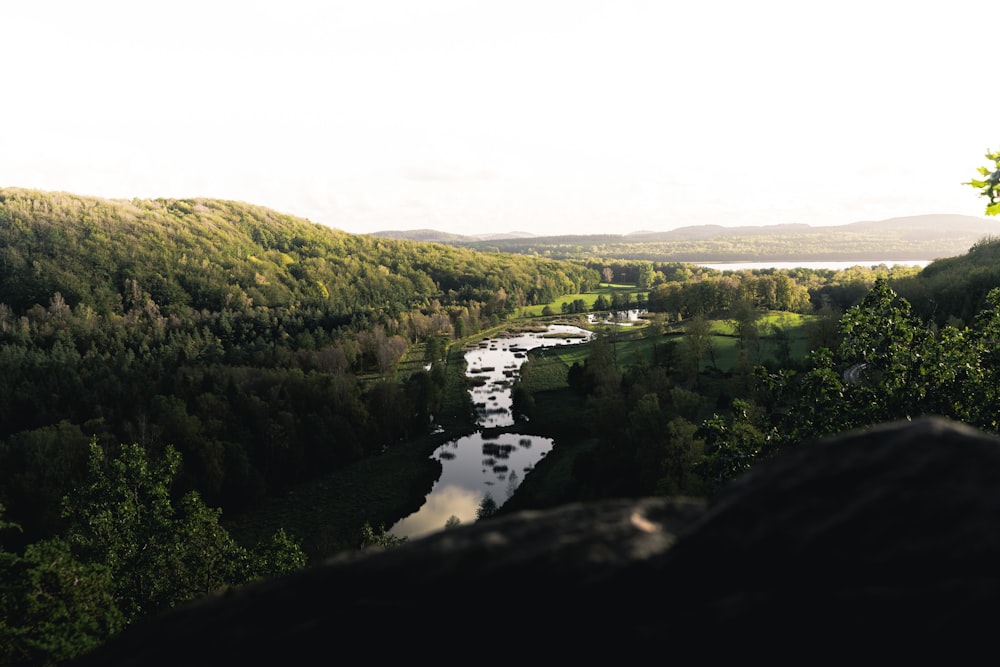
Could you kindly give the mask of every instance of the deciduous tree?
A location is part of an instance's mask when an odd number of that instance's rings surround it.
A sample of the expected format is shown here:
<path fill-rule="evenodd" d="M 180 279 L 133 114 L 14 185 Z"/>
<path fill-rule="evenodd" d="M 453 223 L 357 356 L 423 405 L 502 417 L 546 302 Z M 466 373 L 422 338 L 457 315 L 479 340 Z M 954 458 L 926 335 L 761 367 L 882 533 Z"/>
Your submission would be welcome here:
<path fill-rule="evenodd" d="M 112 577 L 115 598 L 127 621 L 132 622 L 149 614 L 191 599 L 268 574 L 274 574 L 276 569 L 302 567 L 306 560 L 300 548 L 280 535 L 273 540 L 265 558 L 237 544 L 219 524 L 221 511 L 207 507 L 196 492 L 188 492 L 175 507 L 171 492 L 172 483 L 181 465 L 181 455 L 171 446 L 167 446 L 160 457 L 150 457 L 138 444 L 123 445 L 117 457 L 109 459 L 95 440 L 90 446 L 87 478 L 77 491 L 67 496 L 64 502 L 64 516 L 69 523 L 67 538 L 74 554 L 81 562 L 106 567 Z"/>

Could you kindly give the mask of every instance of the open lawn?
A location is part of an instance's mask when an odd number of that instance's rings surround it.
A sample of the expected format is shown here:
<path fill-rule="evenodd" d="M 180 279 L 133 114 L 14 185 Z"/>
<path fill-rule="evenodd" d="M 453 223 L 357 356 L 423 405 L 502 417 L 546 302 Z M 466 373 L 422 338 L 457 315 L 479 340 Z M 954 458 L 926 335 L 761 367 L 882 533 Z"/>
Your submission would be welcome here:
<path fill-rule="evenodd" d="M 638 290 L 635 285 L 621 284 L 604 285 L 590 292 L 565 295 L 551 303 L 521 307 L 520 313 L 521 317 L 538 317 L 543 315 L 543 312 L 547 306 L 553 314 L 562 314 L 564 305 L 568 308 L 576 301 L 581 301 L 585 304 L 588 311 L 592 309 L 595 302 L 601 294 L 610 300 L 614 294 L 630 294 L 633 304 L 638 294 L 648 294 L 648 290 Z"/>
<path fill-rule="evenodd" d="M 772 311 L 764 314 L 757 322 L 758 337 L 746 342 L 746 354 L 751 365 L 779 360 L 782 356 L 780 331 L 788 345 L 788 358 L 802 361 L 809 352 L 805 328 L 811 316 L 787 312 Z M 622 368 L 641 362 L 653 363 L 663 352 L 660 346 L 673 342 L 679 346 L 683 344 L 684 322 L 668 327 L 662 336 L 651 335 L 651 329 L 645 326 L 619 327 L 608 325 L 592 327 L 603 336 Z M 717 369 L 723 372 L 731 372 L 739 363 L 741 346 L 732 322 L 724 319 L 712 320 L 710 351 L 702 361 L 702 370 Z M 550 349 L 546 353 L 557 355 L 568 368 L 575 362 L 583 364 L 588 354 L 588 347 L 585 345 Z"/>
<path fill-rule="evenodd" d="M 748 340 L 742 346 L 731 320 L 712 320 L 712 328 L 711 347 L 702 364 L 703 371 L 713 366 L 725 372 L 729 372 L 739 364 L 741 351 L 745 353 L 750 364 L 759 364 L 780 360 L 783 354 L 782 345 L 787 345 L 787 358 L 802 361 L 808 353 L 808 339 L 804 329 L 811 316 L 779 311 L 770 311 L 762 316 L 757 322 L 757 338 Z"/>

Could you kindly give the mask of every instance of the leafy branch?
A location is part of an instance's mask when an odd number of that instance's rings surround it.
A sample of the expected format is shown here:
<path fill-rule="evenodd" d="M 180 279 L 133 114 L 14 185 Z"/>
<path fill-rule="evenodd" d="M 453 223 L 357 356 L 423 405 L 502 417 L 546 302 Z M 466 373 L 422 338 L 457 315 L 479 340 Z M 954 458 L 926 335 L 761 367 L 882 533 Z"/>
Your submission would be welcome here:
<path fill-rule="evenodd" d="M 994 168 L 982 166 L 977 169 L 982 179 L 972 179 L 966 184 L 980 190 L 980 195 L 988 198 L 989 202 L 985 210 L 986 215 L 992 216 L 1000 214 L 1000 151 L 986 152 L 985 158 L 994 162 Z"/>

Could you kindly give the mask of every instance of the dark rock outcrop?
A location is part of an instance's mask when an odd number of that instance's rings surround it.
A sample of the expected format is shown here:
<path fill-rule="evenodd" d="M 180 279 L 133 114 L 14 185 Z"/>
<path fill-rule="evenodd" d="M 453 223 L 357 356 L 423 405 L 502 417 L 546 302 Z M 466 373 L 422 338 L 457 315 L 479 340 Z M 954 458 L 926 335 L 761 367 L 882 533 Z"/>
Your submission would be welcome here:
<path fill-rule="evenodd" d="M 618 664 L 697 657 L 703 660 L 760 658 L 809 664 L 856 660 L 948 657 L 953 663 L 991 646 L 1000 611 L 1000 440 L 952 421 L 928 418 L 880 426 L 796 447 L 753 469 L 708 504 L 694 500 L 652 498 L 573 505 L 542 512 L 524 512 L 449 530 L 382 552 L 345 555 L 320 566 L 199 601 L 131 628 L 79 665 L 299 664 L 336 661 L 355 647 L 362 658 L 378 662 L 418 657 L 476 663 L 550 658 L 562 661 L 613 659 Z"/>

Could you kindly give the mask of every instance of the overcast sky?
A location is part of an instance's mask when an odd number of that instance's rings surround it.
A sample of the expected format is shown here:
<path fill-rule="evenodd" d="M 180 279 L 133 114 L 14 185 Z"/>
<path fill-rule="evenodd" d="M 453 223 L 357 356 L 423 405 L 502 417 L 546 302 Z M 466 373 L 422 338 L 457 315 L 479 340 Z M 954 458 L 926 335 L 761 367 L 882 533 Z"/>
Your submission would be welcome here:
<path fill-rule="evenodd" d="M 259 204 L 351 232 L 429 228 L 466 234 L 513 231 L 558 234 L 664 230 L 691 224 L 838 224 L 926 213 L 984 214 L 985 200 L 966 184 L 991 150 L 1000 148 L 1000 93 L 996 65 L 1000 2 L 744 0 L 349 0 L 174 0 L 168 3 L 106 0 L 5 0 L 0 15 L 0 187 L 25 187 L 112 198 L 213 197 Z"/>

